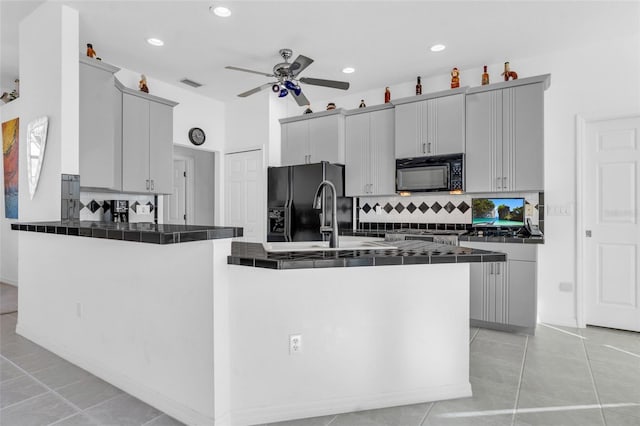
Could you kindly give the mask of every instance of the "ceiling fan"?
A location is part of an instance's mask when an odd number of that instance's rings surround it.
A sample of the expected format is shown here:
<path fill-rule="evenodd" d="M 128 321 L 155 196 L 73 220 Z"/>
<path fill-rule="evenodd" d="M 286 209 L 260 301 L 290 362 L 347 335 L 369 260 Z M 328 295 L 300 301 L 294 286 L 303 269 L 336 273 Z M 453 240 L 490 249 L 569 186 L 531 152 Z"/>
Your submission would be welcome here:
<path fill-rule="evenodd" d="M 345 90 L 349 89 L 349 83 L 340 81 L 303 77 L 299 77 L 299 74 L 311 64 L 314 60 L 303 55 L 300 55 L 292 62 L 287 61 L 292 57 L 292 49 L 283 48 L 278 52 L 285 61 L 274 65 L 272 74 L 231 66 L 226 66 L 225 69 L 240 71 L 262 75 L 268 77 L 275 77 L 276 81 L 264 84 L 238 95 L 240 97 L 246 97 L 269 87 L 280 97 L 286 97 L 289 92 L 300 106 L 309 105 L 309 101 L 302 92 L 299 83 L 321 86 Z"/>

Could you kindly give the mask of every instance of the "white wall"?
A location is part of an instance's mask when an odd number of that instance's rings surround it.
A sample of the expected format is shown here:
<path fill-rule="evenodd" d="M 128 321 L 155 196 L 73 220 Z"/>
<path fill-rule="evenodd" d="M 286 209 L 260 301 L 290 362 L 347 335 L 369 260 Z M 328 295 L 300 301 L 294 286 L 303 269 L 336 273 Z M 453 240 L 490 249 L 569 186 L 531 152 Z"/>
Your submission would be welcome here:
<path fill-rule="evenodd" d="M 79 169 L 78 100 L 79 95 L 78 74 L 78 12 L 57 2 L 46 2 L 21 22 L 19 29 L 19 64 L 21 85 L 20 110 L 19 219 L 23 221 L 44 220 L 61 220 L 61 173 L 77 174 Z M 47 116 L 49 120 L 46 149 L 38 187 L 32 201 L 29 196 L 27 180 L 26 158 L 27 126 L 29 122 L 41 116 Z"/>
<path fill-rule="evenodd" d="M 185 423 L 204 426 L 214 424 L 214 389 L 218 378 L 214 376 L 214 289 L 216 268 L 226 267 L 226 258 L 230 250 L 230 240 L 200 241 L 181 244 L 161 245 L 21 232 L 20 257 L 32 259 L 32 263 L 20 262 L 21 284 L 20 288 L 18 333 Z M 141 258 L 152 259 L 155 264 L 140 262 Z"/>
<path fill-rule="evenodd" d="M 230 370 L 232 421 L 236 425 L 261 424 L 285 420 L 461 397 L 470 393 L 468 364 L 469 264 L 443 264 L 287 270 L 275 270 L 228 265 Z M 292 333 L 302 335 L 302 353 L 290 355 L 288 349 L 289 337 Z"/>
<path fill-rule="evenodd" d="M 6 219 L 4 207 L 4 178 L 1 178 L 2 186 L 2 192 L 0 195 L 0 281 L 6 283 L 14 285 L 18 285 L 18 253 L 17 249 L 18 239 L 18 232 L 10 230 L 10 224 L 17 221 L 14 219 Z M 20 117 L 20 98 L 13 101 L 0 107 L 0 123 Z M 0 161 L 0 176 L 4 176 L 3 171 L 3 161 Z M 23 150 L 23 145 L 20 143 L 19 149 Z M 21 141 L 24 137 L 23 135 L 19 135 Z"/>
<path fill-rule="evenodd" d="M 264 91 L 245 98 L 240 98 L 226 103 L 227 109 L 227 131 L 225 147 L 227 153 L 262 148 L 267 149 L 269 145 L 270 126 L 271 120 L 269 107 L 270 105 L 269 95 L 271 92 Z"/>
<path fill-rule="evenodd" d="M 227 108 L 224 103 L 201 95 L 185 88 L 155 79 L 150 75 L 146 75 L 149 89 L 151 94 L 172 100 L 179 103 L 174 109 L 173 138 L 174 145 L 187 147 L 198 150 L 215 152 L 215 161 L 214 216 L 216 226 L 224 223 L 223 193 L 224 181 L 224 166 L 220 159 L 225 151 L 225 140 L 227 132 Z M 140 77 L 140 73 L 122 67 L 115 75 L 121 83 L 127 87 L 137 90 Z M 204 144 L 197 147 L 188 140 L 188 131 L 194 127 L 199 127 L 206 133 L 206 139 Z M 158 208 L 162 209 L 163 202 L 159 199 Z M 162 210 L 159 217 L 162 221 Z"/>
<path fill-rule="evenodd" d="M 541 321 L 564 325 L 576 326 L 576 298 L 575 294 L 576 274 L 576 214 L 575 210 L 576 188 L 576 115 L 591 117 L 608 117 L 640 112 L 640 39 L 613 37 L 596 45 L 578 46 L 572 49 L 530 58 L 510 58 L 511 69 L 516 71 L 522 77 L 551 73 L 551 86 L 545 93 L 545 244 L 539 248 L 538 295 L 539 317 Z M 339 107 L 350 109 L 357 107 L 362 98 L 368 106 L 383 103 L 384 87 L 374 90 L 335 97 L 331 99 L 313 101 L 316 106 L 332 101 Z M 446 74 L 438 76 L 422 76 L 423 94 L 449 88 L 450 76 Z M 479 86 L 484 63 L 475 68 L 461 70 L 461 86 Z M 393 99 L 415 95 L 415 81 L 389 85 Z M 499 82 L 503 67 L 501 63 L 488 65 L 491 82 Z M 575 290 L 562 292 L 559 288 L 560 282 L 570 282 Z M 569 216 L 561 216 L 557 214 L 560 207 L 569 207 Z"/>
<path fill-rule="evenodd" d="M 150 94 L 172 100 L 179 103 L 174 109 L 173 138 L 173 144 L 196 148 L 188 139 L 188 131 L 193 127 L 199 127 L 203 129 L 206 135 L 206 142 L 197 149 L 209 151 L 224 151 L 224 143 L 226 123 L 224 103 L 195 93 L 186 86 L 180 87 L 178 82 L 174 85 L 156 79 L 151 75 L 146 74 Z M 113 64 L 122 68 L 115 75 L 123 85 L 137 91 L 141 73 L 126 68 L 126 64 Z"/>

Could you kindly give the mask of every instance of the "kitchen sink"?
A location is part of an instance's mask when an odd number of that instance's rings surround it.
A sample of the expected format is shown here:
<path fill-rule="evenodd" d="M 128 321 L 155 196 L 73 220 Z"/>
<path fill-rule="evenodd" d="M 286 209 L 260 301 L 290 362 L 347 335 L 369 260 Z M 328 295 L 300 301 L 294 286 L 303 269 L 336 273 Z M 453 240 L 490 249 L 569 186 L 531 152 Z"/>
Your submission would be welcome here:
<path fill-rule="evenodd" d="M 306 251 L 333 251 L 356 250 L 392 250 L 398 247 L 385 243 L 383 239 L 370 239 L 366 240 L 358 239 L 352 239 L 342 236 L 339 240 L 339 248 L 329 248 L 329 242 L 317 241 L 285 242 L 271 242 L 263 243 L 264 251 L 271 252 Z"/>

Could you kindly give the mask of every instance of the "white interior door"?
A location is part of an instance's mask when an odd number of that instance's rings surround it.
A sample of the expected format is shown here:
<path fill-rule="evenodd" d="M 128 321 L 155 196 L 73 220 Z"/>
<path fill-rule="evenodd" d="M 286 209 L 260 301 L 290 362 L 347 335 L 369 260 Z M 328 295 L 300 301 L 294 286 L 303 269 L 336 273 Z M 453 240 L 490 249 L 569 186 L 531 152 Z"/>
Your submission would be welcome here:
<path fill-rule="evenodd" d="M 640 194 L 640 117 L 589 122 L 586 127 L 583 170 L 583 191 L 584 249 L 583 272 L 586 298 L 585 317 L 587 324 L 630 330 L 640 331 L 640 286 L 638 272 L 640 261 L 640 231 L 638 205 Z"/>
<path fill-rule="evenodd" d="M 178 224 L 185 225 L 187 222 L 186 198 L 187 180 L 186 176 L 187 172 L 187 162 L 183 159 L 173 159 L 173 193 L 164 197 L 165 203 L 164 207 L 166 216 L 165 223 L 172 224 Z"/>
<path fill-rule="evenodd" d="M 262 150 L 253 150 L 244 152 L 225 154 L 225 221 L 227 226 L 243 227 L 243 237 L 244 241 L 261 242 L 265 241 L 266 233 L 266 204 L 265 200 L 266 178 Z"/>

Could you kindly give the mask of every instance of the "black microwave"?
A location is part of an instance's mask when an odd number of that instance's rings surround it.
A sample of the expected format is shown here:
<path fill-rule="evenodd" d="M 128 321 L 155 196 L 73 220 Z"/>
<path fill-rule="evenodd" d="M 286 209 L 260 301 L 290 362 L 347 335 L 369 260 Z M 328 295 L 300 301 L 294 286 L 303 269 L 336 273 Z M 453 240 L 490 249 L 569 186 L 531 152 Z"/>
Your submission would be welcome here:
<path fill-rule="evenodd" d="M 464 191 L 464 154 L 450 154 L 452 155 L 430 156 L 400 159 L 396 159 L 396 192 L 423 192 L 452 191 Z"/>

